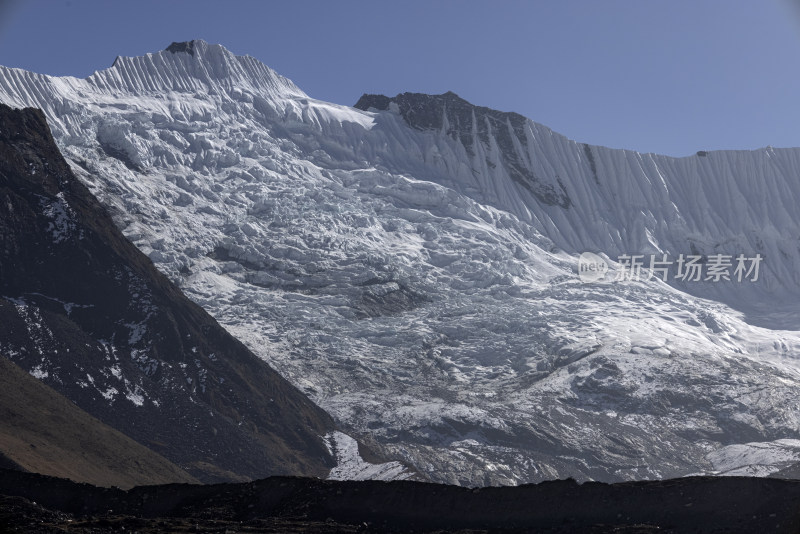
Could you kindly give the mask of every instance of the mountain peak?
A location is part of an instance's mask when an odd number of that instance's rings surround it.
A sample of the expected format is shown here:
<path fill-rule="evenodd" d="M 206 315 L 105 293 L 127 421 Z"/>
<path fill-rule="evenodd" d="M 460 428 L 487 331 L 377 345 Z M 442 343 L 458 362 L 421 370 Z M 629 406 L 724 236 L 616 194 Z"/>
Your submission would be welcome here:
<path fill-rule="evenodd" d="M 307 97 L 291 80 L 280 75 L 259 60 L 250 56 L 238 56 L 220 44 L 212 44 L 199 39 L 173 43 L 161 51 L 133 57 L 117 57 L 111 68 L 99 71 L 86 80 L 103 91 L 123 91 L 132 93 L 169 91 L 194 92 L 213 94 L 228 93 L 236 88 L 269 98 L 292 96 Z"/>
<path fill-rule="evenodd" d="M 201 40 L 190 40 L 192 41 L 177 42 L 173 42 L 164 50 L 173 53 L 187 53 L 194 56 L 194 51 L 196 43 L 200 43 L 207 44 Z"/>
<path fill-rule="evenodd" d="M 384 95 L 364 93 L 357 102 L 354 107 L 367 111 L 366 110 L 373 108 L 381 111 L 389 109 L 390 103 L 394 102 L 402 108 L 405 104 L 425 102 L 435 102 L 439 103 L 452 102 L 459 102 L 471 107 L 475 107 L 471 104 L 452 91 L 448 91 L 439 95 L 435 95 L 424 93 L 417 93 L 409 92 L 401 93 L 392 98 Z"/>
<path fill-rule="evenodd" d="M 527 145 L 529 120 L 520 114 L 500 111 L 475 105 L 451 91 L 438 95 L 405 92 L 392 98 L 383 95 L 363 94 L 354 107 L 366 111 L 372 109 L 381 111 L 392 110 L 398 112 L 410 127 L 423 131 L 438 131 L 461 143 L 468 154 L 473 158 L 480 154 L 490 154 L 496 144 L 502 154 L 510 178 L 529 191 L 540 201 L 548 205 L 557 205 L 567 209 L 573 202 L 567 195 L 563 184 L 554 176 L 549 179 L 534 174 L 517 147 Z M 498 165 L 488 156 L 488 166 Z"/>
<path fill-rule="evenodd" d="M 192 39 L 194 40 L 179 42 L 173 42 L 165 49 L 159 53 L 167 52 L 174 54 L 184 53 L 194 57 L 202 58 L 210 56 L 224 56 L 232 58 L 238 57 L 221 44 L 210 43 L 201 39 Z"/>

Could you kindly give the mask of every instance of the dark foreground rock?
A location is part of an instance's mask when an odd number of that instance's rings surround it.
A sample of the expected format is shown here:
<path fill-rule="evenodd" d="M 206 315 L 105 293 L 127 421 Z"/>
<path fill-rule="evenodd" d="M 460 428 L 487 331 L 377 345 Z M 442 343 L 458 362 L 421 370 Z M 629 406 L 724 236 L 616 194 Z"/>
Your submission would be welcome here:
<path fill-rule="evenodd" d="M 800 532 L 800 481 L 735 477 L 691 477 L 673 480 L 612 484 L 558 481 L 515 487 L 467 488 L 415 482 L 345 482 L 293 477 L 275 477 L 248 483 L 207 485 L 178 484 L 138 487 L 127 491 L 97 487 L 18 471 L 0 470 L 0 527 L 9 532 L 105 532 L 125 530 L 143 532 L 633 532 Z"/>

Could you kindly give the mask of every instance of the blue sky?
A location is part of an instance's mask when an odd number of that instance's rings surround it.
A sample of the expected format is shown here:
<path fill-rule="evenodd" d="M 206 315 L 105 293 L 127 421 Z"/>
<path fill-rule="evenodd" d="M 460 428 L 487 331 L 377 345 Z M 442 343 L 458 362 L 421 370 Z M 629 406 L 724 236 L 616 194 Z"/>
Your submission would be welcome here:
<path fill-rule="evenodd" d="M 440 93 L 451 90 L 475 104 L 521 113 L 581 142 L 680 156 L 711 149 L 750 149 L 765 146 L 800 146 L 800 9 L 796 0 L 590 0 L 474 1 L 466 0 L 402 1 L 182 1 L 0 0 L 0 64 L 50 74 L 84 76 L 111 65 L 116 55 L 138 55 L 163 49 L 171 42 L 200 38 L 227 46 L 232 52 L 254 56 L 290 78 L 313 97 L 351 106 L 364 91 L 392 95 L 406 91 Z"/>

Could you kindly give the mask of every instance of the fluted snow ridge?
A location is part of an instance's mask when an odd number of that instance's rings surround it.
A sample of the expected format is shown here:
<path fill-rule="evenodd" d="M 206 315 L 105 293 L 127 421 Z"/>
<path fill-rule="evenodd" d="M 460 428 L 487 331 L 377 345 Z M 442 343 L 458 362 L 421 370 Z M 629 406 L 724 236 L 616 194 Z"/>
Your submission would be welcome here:
<path fill-rule="evenodd" d="M 0 101 L 15 107 L 42 107 L 49 118 L 58 118 L 71 111 L 70 101 L 81 99 L 102 103 L 109 98 L 118 98 L 128 94 L 140 96 L 150 93 L 200 93 L 222 98 L 227 97 L 252 101 L 254 97 L 272 100 L 307 96 L 294 83 L 251 56 L 236 56 L 221 45 L 196 40 L 188 43 L 174 43 L 169 49 L 136 57 L 118 57 L 110 68 L 99 71 L 84 79 L 69 77 L 56 77 L 0 66 Z"/>
<path fill-rule="evenodd" d="M 577 142 L 521 116 L 473 105 L 454 94 L 426 95 L 407 93 L 390 98 L 379 95 L 364 95 L 356 106 L 362 109 L 376 111 L 387 118 L 370 134 L 386 136 L 383 141 L 361 145 L 366 158 L 382 161 L 394 171 L 409 169 L 408 153 L 418 153 L 428 166 L 421 174 L 482 202 L 510 212 L 532 225 L 569 253 L 602 252 L 614 259 L 624 254 L 667 254 L 674 258 L 681 254 L 760 255 L 765 258 L 761 280 L 754 285 L 694 284 L 682 287 L 690 292 L 738 304 L 745 301 L 795 299 L 800 283 L 800 148 L 703 152 L 680 158 L 589 145 Z M 421 132 L 418 147 L 408 150 L 408 134 L 387 126 L 396 115 Z"/>
<path fill-rule="evenodd" d="M 118 57 L 111 68 L 96 72 L 86 80 L 102 91 L 113 93 L 119 91 L 136 92 L 149 91 L 153 92 L 172 91 L 186 92 L 203 91 L 211 93 L 221 88 L 227 91 L 237 88 L 257 89 L 262 96 L 306 96 L 293 82 L 274 71 L 253 57 L 235 55 L 219 44 L 210 44 L 199 39 L 185 43 L 175 43 L 163 51 L 135 57 Z"/>

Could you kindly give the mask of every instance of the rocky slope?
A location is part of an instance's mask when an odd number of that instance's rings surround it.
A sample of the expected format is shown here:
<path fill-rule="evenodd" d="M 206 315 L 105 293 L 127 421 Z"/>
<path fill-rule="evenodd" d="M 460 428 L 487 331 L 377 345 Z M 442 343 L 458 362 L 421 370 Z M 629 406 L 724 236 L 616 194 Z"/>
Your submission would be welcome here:
<path fill-rule="evenodd" d="M 76 405 L 24 371 L 6 358 L 0 356 L 0 467 L 19 469 L 102 486 L 113 486 L 128 488 L 138 485 L 177 482 L 191 483 L 198 481 L 164 458 L 82 411 Z"/>

